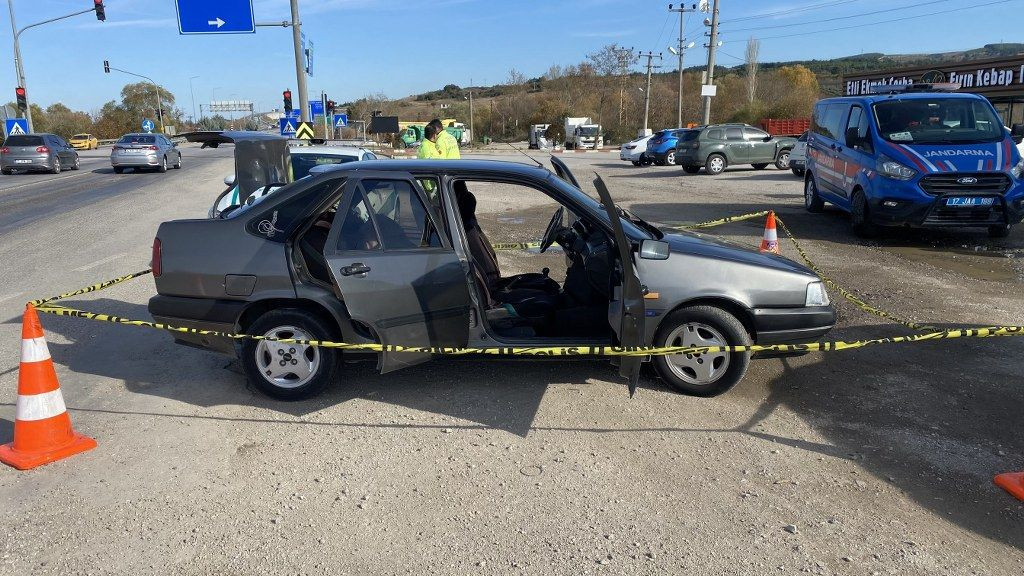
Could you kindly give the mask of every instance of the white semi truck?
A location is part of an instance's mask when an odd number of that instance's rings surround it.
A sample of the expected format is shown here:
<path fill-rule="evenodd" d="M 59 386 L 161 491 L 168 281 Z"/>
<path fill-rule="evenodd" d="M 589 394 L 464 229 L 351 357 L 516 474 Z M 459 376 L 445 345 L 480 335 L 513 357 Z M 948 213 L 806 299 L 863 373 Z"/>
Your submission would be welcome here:
<path fill-rule="evenodd" d="M 542 143 L 546 144 L 544 135 L 550 126 L 549 124 L 536 124 L 530 126 L 529 135 L 529 149 L 538 149 L 543 148 Z"/>
<path fill-rule="evenodd" d="M 603 144 L 603 135 L 602 128 L 599 124 L 595 124 L 590 117 L 570 117 L 565 119 L 565 149 L 571 149 L 575 148 L 584 149 L 599 149 Z"/>

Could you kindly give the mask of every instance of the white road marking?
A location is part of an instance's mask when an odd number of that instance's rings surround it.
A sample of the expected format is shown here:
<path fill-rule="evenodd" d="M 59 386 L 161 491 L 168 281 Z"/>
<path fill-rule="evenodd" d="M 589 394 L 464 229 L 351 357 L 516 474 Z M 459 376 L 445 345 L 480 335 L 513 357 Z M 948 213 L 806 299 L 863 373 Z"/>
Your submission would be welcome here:
<path fill-rule="evenodd" d="M 0 191 L 4 191 L 13 190 L 30 186 L 57 181 L 60 180 L 72 178 L 77 176 L 77 173 L 64 176 L 60 176 L 53 178 L 35 180 L 27 183 L 6 187 L 0 187 Z"/>
<path fill-rule="evenodd" d="M 127 255 L 127 253 L 119 253 L 99 260 L 83 266 L 73 269 L 79 272 L 88 270 L 110 262 L 114 261 Z"/>
<path fill-rule="evenodd" d="M 16 293 L 4 295 L 0 295 L 0 302 L 4 302 L 4 301 L 12 299 L 24 294 L 24 292 L 18 292 Z"/>

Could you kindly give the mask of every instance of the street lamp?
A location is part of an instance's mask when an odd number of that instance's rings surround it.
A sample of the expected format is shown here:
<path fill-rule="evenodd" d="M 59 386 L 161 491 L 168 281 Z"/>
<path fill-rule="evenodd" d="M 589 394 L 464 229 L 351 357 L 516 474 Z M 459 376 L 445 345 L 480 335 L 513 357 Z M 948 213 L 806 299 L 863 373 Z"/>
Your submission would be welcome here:
<path fill-rule="evenodd" d="M 189 78 L 190 90 L 191 97 L 193 110 L 193 121 L 194 123 L 197 117 L 196 114 L 196 106 L 192 81 L 201 76 L 197 75 Z"/>

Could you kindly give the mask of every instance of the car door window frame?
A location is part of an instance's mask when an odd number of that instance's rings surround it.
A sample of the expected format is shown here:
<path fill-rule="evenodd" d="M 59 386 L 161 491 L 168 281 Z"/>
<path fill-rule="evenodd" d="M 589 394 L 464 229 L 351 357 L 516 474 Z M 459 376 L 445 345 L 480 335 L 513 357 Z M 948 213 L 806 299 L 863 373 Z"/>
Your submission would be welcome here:
<path fill-rule="evenodd" d="M 853 127 L 858 128 L 858 139 L 857 146 L 851 146 L 849 142 L 846 142 L 847 146 L 854 148 L 868 154 L 874 153 L 871 136 L 870 122 L 865 108 L 859 104 L 853 104 L 850 109 L 843 136 L 844 143 L 846 140 L 846 131 Z M 859 118 L 856 126 L 850 125 L 854 119 L 854 112 L 859 110 Z"/>

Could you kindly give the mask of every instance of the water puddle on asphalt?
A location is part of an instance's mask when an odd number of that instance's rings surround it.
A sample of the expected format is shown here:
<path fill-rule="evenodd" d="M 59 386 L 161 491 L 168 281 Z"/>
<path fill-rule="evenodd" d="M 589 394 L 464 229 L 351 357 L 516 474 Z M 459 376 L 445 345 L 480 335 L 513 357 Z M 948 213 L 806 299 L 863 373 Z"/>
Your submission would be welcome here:
<path fill-rule="evenodd" d="M 990 248 L 983 245 L 954 247 L 946 246 L 878 246 L 883 250 L 900 255 L 908 260 L 925 263 L 938 268 L 979 280 L 1024 283 L 1024 249 L 1006 249 Z"/>

